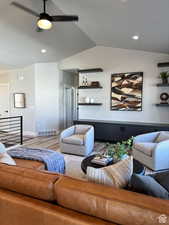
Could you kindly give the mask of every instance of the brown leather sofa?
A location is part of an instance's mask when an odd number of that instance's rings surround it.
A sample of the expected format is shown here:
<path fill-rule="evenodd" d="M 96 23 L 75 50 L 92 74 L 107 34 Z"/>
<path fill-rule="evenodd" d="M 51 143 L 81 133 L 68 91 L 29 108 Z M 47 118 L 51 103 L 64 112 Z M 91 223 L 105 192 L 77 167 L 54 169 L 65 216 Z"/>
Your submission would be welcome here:
<path fill-rule="evenodd" d="M 31 160 L 27 160 L 23 159 L 14 158 L 15 161 L 17 166 L 21 167 L 34 169 L 39 170 L 45 170 L 45 166 L 43 162 Z"/>
<path fill-rule="evenodd" d="M 15 166 L 9 166 L 4 164 L 0 164 L 0 225 L 110 225 L 118 224 L 125 225 L 153 225 L 160 224 L 159 216 L 164 215 L 168 217 L 165 224 L 169 224 L 169 200 L 163 200 L 119 189 L 98 185 L 57 174 L 44 171 L 37 170 Z"/>

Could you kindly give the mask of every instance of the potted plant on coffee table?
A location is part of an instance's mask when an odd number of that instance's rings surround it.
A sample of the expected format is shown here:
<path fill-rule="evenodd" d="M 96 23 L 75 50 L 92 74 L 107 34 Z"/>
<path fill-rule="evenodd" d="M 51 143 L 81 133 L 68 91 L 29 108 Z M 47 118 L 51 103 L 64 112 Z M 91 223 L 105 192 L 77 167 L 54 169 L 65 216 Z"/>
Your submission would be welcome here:
<path fill-rule="evenodd" d="M 107 148 L 106 153 L 106 155 L 109 157 L 113 158 L 114 162 L 117 162 L 125 158 L 129 155 L 130 155 L 130 151 L 132 147 L 133 139 L 133 137 L 132 137 L 126 141 L 122 141 L 121 143 L 119 142 L 115 144 L 113 144 L 107 143 L 106 150 Z"/>

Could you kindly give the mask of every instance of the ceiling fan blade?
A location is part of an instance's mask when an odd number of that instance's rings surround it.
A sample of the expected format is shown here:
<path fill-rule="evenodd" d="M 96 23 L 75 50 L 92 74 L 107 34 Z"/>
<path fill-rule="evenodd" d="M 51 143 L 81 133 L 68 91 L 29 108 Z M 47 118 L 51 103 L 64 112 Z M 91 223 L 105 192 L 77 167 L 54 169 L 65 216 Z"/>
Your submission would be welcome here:
<path fill-rule="evenodd" d="M 19 9 L 20 9 L 34 16 L 39 17 L 39 13 L 36 12 L 31 9 L 30 9 L 19 3 L 15 2 L 11 2 L 11 6 L 12 5 L 18 8 Z"/>
<path fill-rule="evenodd" d="M 51 16 L 53 22 L 69 22 L 78 21 L 79 19 L 77 15 L 58 15 L 56 16 Z"/>

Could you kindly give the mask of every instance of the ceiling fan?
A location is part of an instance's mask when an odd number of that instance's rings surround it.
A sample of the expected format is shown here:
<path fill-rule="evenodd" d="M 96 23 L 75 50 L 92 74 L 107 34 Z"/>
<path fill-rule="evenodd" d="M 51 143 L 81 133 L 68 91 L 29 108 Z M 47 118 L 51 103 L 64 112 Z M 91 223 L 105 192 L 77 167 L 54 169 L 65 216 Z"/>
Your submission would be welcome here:
<path fill-rule="evenodd" d="M 32 15 L 37 17 L 38 19 L 37 24 L 38 28 L 37 32 L 38 31 L 48 30 L 52 28 L 53 22 L 69 22 L 78 21 L 78 19 L 79 19 L 77 15 L 57 15 L 53 16 L 49 15 L 46 11 L 46 2 L 49 0 L 43 0 L 43 8 L 45 10 L 41 13 L 40 14 L 33 10 L 28 8 L 25 6 L 17 2 L 14 1 L 10 4 Z"/>

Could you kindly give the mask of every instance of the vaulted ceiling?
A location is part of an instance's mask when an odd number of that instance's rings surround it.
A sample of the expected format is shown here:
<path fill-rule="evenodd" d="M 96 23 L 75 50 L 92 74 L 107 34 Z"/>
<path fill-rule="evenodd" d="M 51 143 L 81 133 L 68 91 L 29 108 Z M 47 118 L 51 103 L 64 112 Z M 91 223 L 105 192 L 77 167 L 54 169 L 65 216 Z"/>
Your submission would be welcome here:
<path fill-rule="evenodd" d="M 79 14 L 81 18 L 78 25 L 97 45 L 109 46 L 122 48 L 142 50 L 165 53 L 169 53 L 169 0 L 53 0 L 56 4 L 61 9 L 66 13 L 71 12 Z M 140 36 L 140 39 L 137 41 L 133 41 L 131 37 L 136 34 Z"/>
<path fill-rule="evenodd" d="M 0 41 L 0 69 L 19 67 L 38 62 L 60 61 L 60 60 L 97 45 L 109 46 L 114 47 L 149 51 L 165 53 L 169 53 L 169 0 L 48 0 L 48 11 L 52 14 L 78 14 L 80 19 L 78 23 L 56 23 L 52 30 L 39 33 L 35 32 L 36 24 L 36 18 L 11 6 L 10 3 L 13 0 L 1 0 L 0 5 L 0 28 L 1 32 Z M 33 9 L 38 12 L 42 12 L 42 0 L 15 0 Z M 131 38 L 135 34 L 139 35 L 140 39 L 136 41 Z M 43 55 L 40 51 L 42 48 L 47 49 L 47 53 Z"/>

